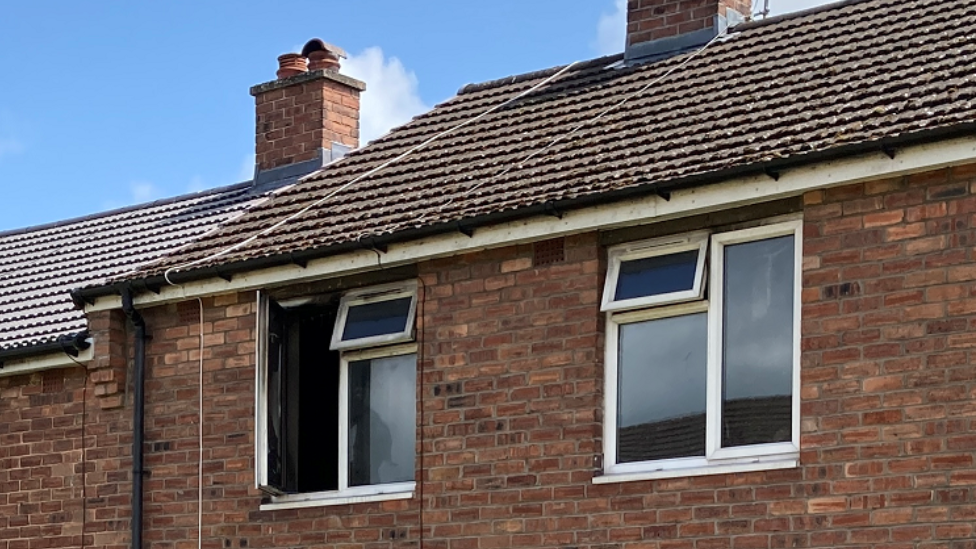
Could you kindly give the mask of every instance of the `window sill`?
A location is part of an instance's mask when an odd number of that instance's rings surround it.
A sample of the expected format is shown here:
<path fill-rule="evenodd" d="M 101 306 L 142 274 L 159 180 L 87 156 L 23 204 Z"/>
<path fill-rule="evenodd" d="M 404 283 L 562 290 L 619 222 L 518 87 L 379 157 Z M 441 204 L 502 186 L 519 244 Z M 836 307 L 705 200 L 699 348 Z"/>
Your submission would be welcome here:
<path fill-rule="evenodd" d="M 271 503 L 264 503 L 260 505 L 260 511 L 268 511 L 333 506 L 410 499 L 414 496 L 415 482 L 406 482 L 354 490 L 295 494 L 291 494 L 273 497 Z"/>
<path fill-rule="evenodd" d="M 647 480 L 665 479 L 700 476 L 735 473 L 740 473 L 797 468 L 799 464 L 798 455 L 780 457 L 774 460 L 764 461 L 756 461 L 749 463 L 731 463 L 710 465 L 694 467 L 653 469 L 631 472 L 608 472 L 601 476 L 595 476 L 592 480 L 593 484 L 606 484 Z"/>

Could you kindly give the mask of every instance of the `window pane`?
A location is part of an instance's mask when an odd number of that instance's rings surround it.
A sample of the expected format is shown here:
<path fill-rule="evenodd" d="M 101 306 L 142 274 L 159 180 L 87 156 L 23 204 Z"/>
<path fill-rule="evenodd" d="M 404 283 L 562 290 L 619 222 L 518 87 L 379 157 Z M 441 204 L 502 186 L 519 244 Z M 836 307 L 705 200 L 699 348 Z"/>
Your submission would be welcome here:
<path fill-rule="evenodd" d="M 701 313 L 689 315 L 620 325 L 618 369 L 618 425 L 617 462 L 622 463 L 682 457 L 704 456 L 705 448 L 707 314 Z"/>
<path fill-rule="evenodd" d="M 724 306 L 723 395 L 721 428 L 723 447 L 790 441 L 792 437 L 793 340 L 794 254 L 794 240 L 792 235 L 765 240 L 727 246 L 724 251 Z"/>
<path fill-rule="evenodd" d="M 411 354 L 386 358 L 353 362 L 349 364 L 349 486 L 356 486 L 411 481 L 415 478 L 414 466 L 416 429 L 416 354 Z"/>
<path fill-rule="evenodd" d="M 621 300 L 693 290 L 699 250 L 692 251 L 621 262 L 614 299 Z"/>
<path fill-rule="evenodd" d="M 405 331 L 412 297 L 395 299 L 353 306 L 349 307 L 343 332 L 342 340 L 347 341 L 382 335 L 399 333 Z"/>

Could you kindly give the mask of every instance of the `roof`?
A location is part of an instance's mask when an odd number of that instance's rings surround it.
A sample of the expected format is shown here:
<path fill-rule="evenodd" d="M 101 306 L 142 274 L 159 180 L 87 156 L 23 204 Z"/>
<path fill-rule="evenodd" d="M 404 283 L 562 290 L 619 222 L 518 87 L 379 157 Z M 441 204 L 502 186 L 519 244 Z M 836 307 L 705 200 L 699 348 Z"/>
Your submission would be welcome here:
<path fill-rule="evenodd" d="M 83 312 L 74 307 L 69 291 L 80 286 L 99 284 L 133 270 L 186 244 L 258 202 L 269 187 L 254 188 L 250 182 L 52 224 L 0 233 L 0 352 L 36 347 L 57 341 L 59 337 L 79 335 L 86 331 L 87 323 Z"/>
<path fill-rule="evenodd" d="M 778 162 L 812 161 L 834 151 L 877 150 L 885 140 L 912 138 L 960 128 L 971 131 L 976 111 L 976 4 L 970 0 L 853 0 L 825 8 L 741 26 L 706 50 L 621 69 L 616 56 L 463 88 L 457 96 L 227 224 L 219 230 L 127 278 L 156 278 L 170 268 L 199 273 L 215 265 L 256 265 L 263 258 L 279 258 L 310 250 L 327 256 L 361 241 L 440 227 L 447 230 L 458 222 L 511 212 L 527 212 L 546 203 L 571 203 L 636 189 L 664 188 L 710 177 L 725 177 L 739 169 L 761 170 Z M 364 175 L 434 136 L 479 115 L 555 75 L 554 80 L 534 92 L 443 137 L 374 174 Z M 281 225 L 241 246 L 241 241 L 277 223 Z"/>

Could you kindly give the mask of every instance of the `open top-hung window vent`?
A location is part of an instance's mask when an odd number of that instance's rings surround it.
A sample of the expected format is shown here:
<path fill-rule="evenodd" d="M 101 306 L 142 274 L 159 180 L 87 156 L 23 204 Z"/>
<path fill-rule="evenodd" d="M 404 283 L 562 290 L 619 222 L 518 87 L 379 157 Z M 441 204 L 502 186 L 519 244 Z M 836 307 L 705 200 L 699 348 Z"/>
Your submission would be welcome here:
<path fill-rule="evenodd" d="M 416 282 L 408 282 L 375 287 L 359 292 L 349 292 L 341 298 L 331 345 L 332 350 L 351 349 L 410 340 L 412 336 L 416 306 Z"/>
<path fill-rule="evenodd" d="M 602 306 L 602 311 L 614 311 L 702 299 L 704 289 L 704 271 L 708 238 L 708 232 L 699 232 L 676 238 L 653 239 L 611 249 L 608 254 L 609 264 Z"/>

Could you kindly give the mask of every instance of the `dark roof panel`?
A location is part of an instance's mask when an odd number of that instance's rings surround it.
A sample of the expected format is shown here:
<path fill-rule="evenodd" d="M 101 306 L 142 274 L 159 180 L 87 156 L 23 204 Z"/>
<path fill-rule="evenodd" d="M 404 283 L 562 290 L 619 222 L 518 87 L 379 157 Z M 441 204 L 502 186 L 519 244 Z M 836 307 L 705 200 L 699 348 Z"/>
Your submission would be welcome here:
<path fill-rule="evenodd" d="M 74 307 L 69 292 L 77 287 L 95 285 L 124 275 L 185 245 L 262 200 L 265 196 L 246 183 L 53 224 L 0 233 L 0 351 L 36 346 L 55 341 L 61 336 L 73 335 L 86 331 L 87 325 L 84 313 Z"/>

